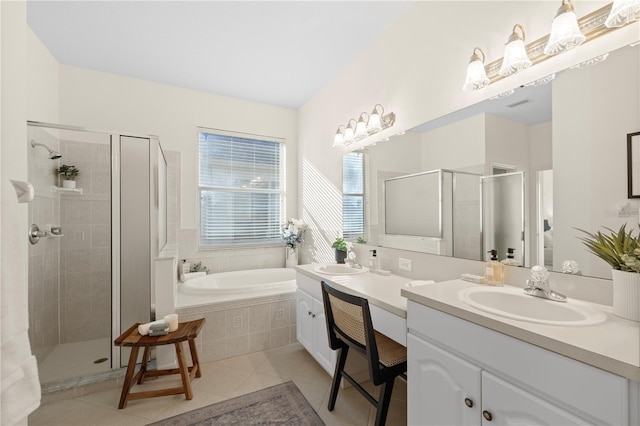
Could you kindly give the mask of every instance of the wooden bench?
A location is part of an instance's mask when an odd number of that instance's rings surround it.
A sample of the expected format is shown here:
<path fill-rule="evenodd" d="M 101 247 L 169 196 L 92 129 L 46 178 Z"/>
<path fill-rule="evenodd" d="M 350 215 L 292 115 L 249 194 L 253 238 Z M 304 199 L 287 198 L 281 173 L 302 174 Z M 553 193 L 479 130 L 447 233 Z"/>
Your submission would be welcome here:
<path fill-rule="evenodd" d="M 205 319 L 180 323 L 177 330 L 163 336 L 141 336 L 137 330 L 140 323 L 136 323 L 114 340 L 115 346 L 130 347 L 131 352 L 118 408 L 122 409 L 126 407 L 128 401 L 133 400 L 163 396 L 174 395 L 184 393 L 187 400 L 191 400 L 193 396 L 191 385 L 192 379 L 201 377 L 201 373 L 195 339 L 205 323 Z M 150 354 L 150 349 L 155 346 L 170 345 L 172 343 L 175 347 L 179 368 L 158 370 L 147 370 Z M 153 377 L 162 376 L 180 373 L 183 385 L 179 387 L 133 393 L 129 392 L 134 383 L 143 384 L 146 377 Z M 193 366 L 187 367 L 182 347 L 183 341 L 188 341 Z M 138 352 L 140 347 L 144 347 L 144 351 L 140 370 L 134 375 L 135 367 L 138 356 Z"/>

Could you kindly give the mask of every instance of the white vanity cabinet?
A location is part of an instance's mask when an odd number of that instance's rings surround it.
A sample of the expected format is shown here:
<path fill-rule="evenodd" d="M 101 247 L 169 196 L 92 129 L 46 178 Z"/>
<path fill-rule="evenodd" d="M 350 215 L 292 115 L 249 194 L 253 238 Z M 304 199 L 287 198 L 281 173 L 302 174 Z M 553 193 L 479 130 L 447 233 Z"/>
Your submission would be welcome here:
<path fill-rule="evenodd" d="M 320 282 L 304 275 L 298 274 L 297 279 L 298 288 L 296 297 L 297 307 L 297 315 L 296 319 L 297 327 L 297 339 L 314 358 L 328 373 L 332 375 L 334 371 L 337 353 L 329 347 L 326 325 L 326 319 L 322 301 L 308 293 L 312 288 L 317 286 L 319 293 L 320 289 Z"/>
<path fill-rule="evenodd" d="M 408 424 L 413 425 L 488 425 L 495 424 L 546 425 L 601 424 L 630 425 L 630 387 L 629 380 L 579 362 L 420 304 L 410 301 L 408 307 Z"/>
<path fill-rule="evenodd" d="M 408 377 L 409 377 L 408 422 L 412 425 L 471 425 L 490 424 L 573 425 L 585 424 L 585 421 L 523 390 L 476 366 L 417 337 L 409 335 L 409 354 Z"/>

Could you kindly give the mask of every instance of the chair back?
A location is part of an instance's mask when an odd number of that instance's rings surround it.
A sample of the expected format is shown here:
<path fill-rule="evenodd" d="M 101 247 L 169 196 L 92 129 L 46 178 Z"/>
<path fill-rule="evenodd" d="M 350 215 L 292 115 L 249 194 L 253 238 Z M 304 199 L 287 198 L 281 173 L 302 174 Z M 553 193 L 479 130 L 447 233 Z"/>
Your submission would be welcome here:
<path fill-rule="evenodd" d="M 367 299 L 339 291 L 322 281 L 322 292 L 329 342 L 329 346 L 334 350 L 338 349 L 346 344 L 364 354 L 369 362 L 369 368 L 372 379 L 380 374 L 379 356 L 368 303 Z"/>

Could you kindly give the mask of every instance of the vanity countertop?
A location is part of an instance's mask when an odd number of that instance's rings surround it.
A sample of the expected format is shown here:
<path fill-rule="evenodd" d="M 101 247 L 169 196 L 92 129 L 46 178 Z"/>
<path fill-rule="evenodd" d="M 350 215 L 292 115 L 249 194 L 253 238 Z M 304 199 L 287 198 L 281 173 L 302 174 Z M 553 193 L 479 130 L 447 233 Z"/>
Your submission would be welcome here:
<path fill-rule="evenodd" d="M 407 316 L 407 299 L 401 295 L 401 289 L 408 288 L 406 284 L 414 280 L 392 274 L 388 276 L 384 276 L 368 272 L 350 275 L 336 275 L 322 274 L 314 271 L 316 264 L 309 264 L 307 265 L 301 265 L 296 267 L 297 271 L 318 280 L 324 280 L 333 285 L 336 289 L 363 297 L 367 298 L 370 304 L 377 306 L 389 312 L 404 318 Z"/>
<path fill-rule="evenodd" d="M 481 285 L 457 279 L 418 287 L 402 287 L 401 294 L 409 300 L 474 323 L 504 334 L 610 372 L 640 382 L 640 323 L 622 319 L 613 314 L 610 307 L 602 305 L 592 305 L 606 314 L 607 320 L 601 324 L 586 326 L 555 326 L 534 323 L 512 319 L 488 313 L 470 306 L 461 300 L 458 295 L 461 290 Z"/>

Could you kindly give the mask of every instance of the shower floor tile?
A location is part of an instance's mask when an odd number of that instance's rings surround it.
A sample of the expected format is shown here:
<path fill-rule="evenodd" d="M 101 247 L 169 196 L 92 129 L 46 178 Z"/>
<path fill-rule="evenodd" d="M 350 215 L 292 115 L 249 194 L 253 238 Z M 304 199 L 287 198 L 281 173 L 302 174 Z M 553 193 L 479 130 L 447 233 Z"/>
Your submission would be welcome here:
<path fill-rule="evenodd" d="M 104 338 L 80 342 L 69 343 L 58 345 L 44 361 L 38 366 L 40 381 L 43 384 L 60 381 L 72 378 L 90 375 L 110 370 L 111 342 L 109 338 Z M 101 358 L 107 358 L 107 361 L 97 364 L 93 362 Z"/>

